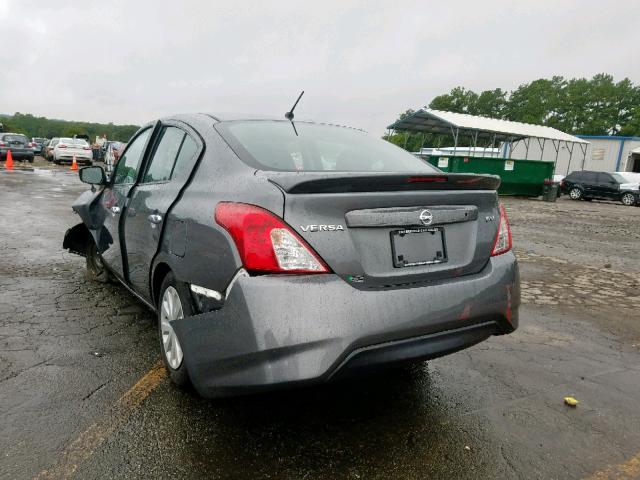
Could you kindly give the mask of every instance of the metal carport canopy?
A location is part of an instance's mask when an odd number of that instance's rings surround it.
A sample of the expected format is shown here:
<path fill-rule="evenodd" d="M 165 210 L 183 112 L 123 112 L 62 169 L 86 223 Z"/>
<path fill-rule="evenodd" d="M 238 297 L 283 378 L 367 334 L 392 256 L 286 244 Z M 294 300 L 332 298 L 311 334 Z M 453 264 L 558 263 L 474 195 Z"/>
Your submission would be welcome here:
<path fill-rule="evenodd" d="M 535 138 L 584 144 L 590 143 L 585 140 L 550 127 L 465 114 L 428 109 L 420 109 L 412 114 L 392 124 L 388 128 L 392 130 L 403 131 L 442 134 L 450 134 L 454 132 L 485 140 L 513 142 L 527 138 Z"/>

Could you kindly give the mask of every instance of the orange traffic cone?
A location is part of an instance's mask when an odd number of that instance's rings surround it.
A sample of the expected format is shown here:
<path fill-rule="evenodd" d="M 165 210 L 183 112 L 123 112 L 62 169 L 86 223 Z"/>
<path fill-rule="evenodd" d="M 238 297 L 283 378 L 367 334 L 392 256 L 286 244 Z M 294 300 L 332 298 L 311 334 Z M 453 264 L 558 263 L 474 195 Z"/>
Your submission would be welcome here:
<path fill-rule="evenodd" d="M 77 164 L 76 157 L 74 154 L 71 167 L 71 170 L 76 171 L 78 170 L 78 166 Z"/>
<path fill-rule="evenodd" d="M 11 150 L 8 150 L 7 153 L 6 157 L 5 168 L 8 170 L 13 170 L 14 165 L 12 155 Z"/>

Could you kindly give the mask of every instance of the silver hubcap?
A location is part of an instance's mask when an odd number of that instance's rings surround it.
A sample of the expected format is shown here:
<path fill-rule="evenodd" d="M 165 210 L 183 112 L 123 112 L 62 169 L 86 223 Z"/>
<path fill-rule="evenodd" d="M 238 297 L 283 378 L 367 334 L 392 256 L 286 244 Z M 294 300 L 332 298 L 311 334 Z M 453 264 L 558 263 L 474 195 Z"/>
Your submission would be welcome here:
<path fill-rule="evenodd" d="M 627 194 L 623 196 L 622 199 L 623 204 L 627 205 L 631 205 L 633 203 L 634 199 L 632 195 L 628 194 Z"/>
<path fill-rule="evenodd" d="M 580 198 L 581 194 L 581 193 L 578 189 L 574 189 L 570 191 L 570 196 L 572 199 L 576 199 Z"/>
<path fill-rule="evenodd" d="M 179 368 L 183 359 L 183 352 L 174 330 L 170 324 L 169 321 L 180 319 L 184 317 L 183 311 L 180 299 L 177 292 L 174 287 L 170 286 L 164 291 L 161 307 L 161 330 L 163 349 L 166 359 L 171 368 L 175 370 Z"/>

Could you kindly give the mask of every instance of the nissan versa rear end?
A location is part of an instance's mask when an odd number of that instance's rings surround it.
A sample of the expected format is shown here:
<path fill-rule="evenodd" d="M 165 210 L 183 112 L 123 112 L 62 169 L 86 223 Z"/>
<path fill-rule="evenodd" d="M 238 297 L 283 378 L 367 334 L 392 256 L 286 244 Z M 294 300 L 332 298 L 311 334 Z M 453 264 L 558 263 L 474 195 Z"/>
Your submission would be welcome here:
<path fill-rule="evenodd" d="M 518 272 L 506 212 L 497 199 L 498 176 L 443 173 L 405 151 L 355 129 L 324 124 L 198 114 L 173 117 L 144 126 L 129 143 L 109 181 L 98 166 L 81 169 L 81 179 L 98 187 L 80 197 L 73 206 L 84 222 L 67 231 L 64 246 L 86 257 L 90 276 L 98 280 L 117 279 L 157 313 L 159 346 L 171 379 L 180 386 L 192 383 L 203 396 L 217 396 L 259 391 L 283 386 L 318 383 L 395 363 L 429 359 L 471 346 L 493 335 L 508 334 L 517 328 L 520 297 Z"/>

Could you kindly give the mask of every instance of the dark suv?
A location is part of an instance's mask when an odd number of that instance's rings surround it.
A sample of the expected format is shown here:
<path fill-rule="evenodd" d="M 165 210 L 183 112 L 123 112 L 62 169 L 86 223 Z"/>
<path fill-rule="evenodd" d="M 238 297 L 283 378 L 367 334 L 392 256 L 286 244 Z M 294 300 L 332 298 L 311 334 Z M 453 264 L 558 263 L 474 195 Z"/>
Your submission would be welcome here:
<path fill-rule="evenodd" d="M 630 206 L 640 204 L 640 193 L 638 183 L 630 183 L 620 175 L 616 173 L 599 172 L 589 171 L 576 171 L 569 174 L 561 183 L 561 189 L 562 193 L 568 194 L 572 200 L 585 200 L 600 199 L 620 201 L 625 205 Z"/>
<path fill-rule="evenodd" d="M 7 156 L 7 152 L 10 150 L 12 154 L 12 158 L 18 160 L 27 160 L 30 162 L 34 162 L 34 152 L 31 143 L 25 135 L 13 133 L 0 133 L 0 159 L 4 161 Z"/>

